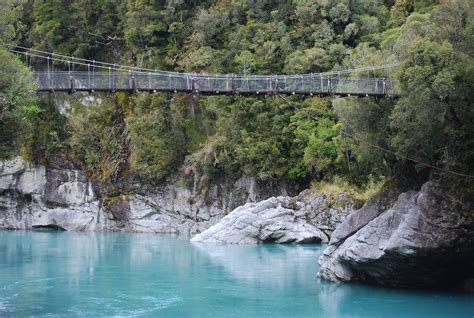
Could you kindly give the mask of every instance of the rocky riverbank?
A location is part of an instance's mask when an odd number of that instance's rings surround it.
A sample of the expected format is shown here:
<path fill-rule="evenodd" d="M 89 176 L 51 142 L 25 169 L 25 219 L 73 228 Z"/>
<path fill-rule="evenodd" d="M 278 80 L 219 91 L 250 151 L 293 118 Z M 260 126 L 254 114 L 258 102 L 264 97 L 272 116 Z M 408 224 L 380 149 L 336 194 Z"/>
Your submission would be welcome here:
<path fill-rule="evenodd" d="M 101 193 L 101 186 L 88 179 L 81 171 L 73 169 L 47 167 L 26 162 L 19 157 L 0 162 L 0 229 L 22 229 L 49 228 L 82 231 L 113 231 L 199 234 L 192 241 L 232 243 L 327 243 L 333 230 L 353 208 L 354 203 L 343 192 L 336 200 L 346 203 L 334 206 L 334 198 L 330 199 L 325 195 L 308 189 L 296 197 L 284 196 L 272 197 L 276 194 L 286 194 L 286 188 L 258 182 L 255 178 L 243 177 L 233 183 L 225 182 L 211 186 L 204 192 L 198 189 L 196 182 L 186 182 L 184 176 L 171 178 L 169 183 L 152 191 L 144 190 L 132 194 L 107 197 Z"/>
<path fill-rule="evenodd" d="M 336 200 L 346 203 L 337 207 L 324 195 L 308 190 L 295 197 L 280 195 L 288 193 L 284 187 L 273 184 L 259 182 L 255 178 L 243 177 L 234 182 L 224 180 L 203 190 L 198 186 L 200 180 L 189 182 L 189 175 L 193 173 L 184 167 L 179 175 L 170 178 L 166 184 L 153 190 L 136 187 L 138 191 L 126 195 L 104 196 L 102 187 L 88 178 L 79 170 L 68 168 L 53 168 L 26 162 L 19 157 L 0 162 L 0 229 L 23 229 L 48 228 L 83 231 L 116 231 L 139 232 L 200 234 L 193 241 L 207 241 L 231 243 L 303 243 L 328 242 L 332 232 L 347 214 L 353 210 L 353 202 L 349 200 L 347 194 L 341 194 Z M 248 228 L 241 230 L 238 224 L 247 224 Z"/>
<path fill-rule="evenodd" d="M 170 233 L 198 233 L 213 225 L 232 210 L 240 205 L 265 199 L 276 193 L 286 194 L 285 188 L 274 185 L 262 183 L 253 178 L 243 177 L 234 182 L 223 182 L 212 186 L 204 193 L 196 188 L 196 182 L 186 182 L 185 177 L 179 176 L 169 180 L 166 184 L 151 191 L 143 191 L 111 197 L 103 197 L 101 186 L 92 182 L 81 171 L 73 169 L 56 169 L 26 162 L 19 157 L 0 162 L 0 228 L 12 229 L 52 228 L 68 230 L 91 231 L 116 231 Z"/>

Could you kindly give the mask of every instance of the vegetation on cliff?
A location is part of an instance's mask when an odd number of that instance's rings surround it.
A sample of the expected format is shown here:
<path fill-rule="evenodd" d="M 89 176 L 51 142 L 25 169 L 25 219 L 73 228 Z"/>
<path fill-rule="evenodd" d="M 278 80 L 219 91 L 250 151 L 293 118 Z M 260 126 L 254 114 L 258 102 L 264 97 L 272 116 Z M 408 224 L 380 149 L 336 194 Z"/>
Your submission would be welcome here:
<path fill-rule="evenodd" d="M 237 177 L 244 174 L 264 179 L 275 179 L 303 188 L 312 180 L 320 181 L 341 180 L 362 187 L 388 176 L 413 173 L 427 176 L 431 173 L 472 175 L 474 171 L 474 110 L 472 106 L 474 78 L 474 4 L 468 0 L 383 0 L 351 1 L 263 0 L 173 1 L 141 0 L 117 1 L 9 0 L 0 4 L 0 92 L 2 111 L 0 115 L 0 156 L 5 157 L 18 148 L 26 158 L 46 163 L 56 156 L 66 157 L 98 180 L 112 182 L 132 174 L 152 183 L 161 181 L 177 169 L 186 159 L 195 171 L 209 178 L 224 174 Z M 166 70 L 190 71 L 203 73 L 290 74 L 316 72 L 400 62 L 400 68 L 393 74 L 374 72 L 377 76 L 397 76 L 404 94 L 401 99 L 269 97 L 193 97 L 185 95 L 153 94 L 99 96 L 103 103 L 81 106 L 78 100 L 82 97 L 68 98 L 74 109 L 67 117 L 58 113 L 48 98 L 35 100 L 34 87 L 25 66 L 5 49 L 7 42 L 63 54 Z"/>

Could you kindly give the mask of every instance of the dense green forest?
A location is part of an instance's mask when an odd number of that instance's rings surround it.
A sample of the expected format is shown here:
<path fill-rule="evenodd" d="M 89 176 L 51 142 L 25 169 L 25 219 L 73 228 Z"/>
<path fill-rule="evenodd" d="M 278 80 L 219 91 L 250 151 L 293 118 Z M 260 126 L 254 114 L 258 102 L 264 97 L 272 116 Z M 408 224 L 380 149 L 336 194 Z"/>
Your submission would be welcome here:
<path fill-rule="evenodd" d="M 311 181 L 344 182 L 360 188 L 391 176 L 463 178 L 455 174 L 473 175 L 474 168 L 474 2 L 470 0 L 256 0 L 167 0 L 5 0 L 0 5 L 0 156 L 4 158 L 19 152 L 24 158 L 46 164 L 54 164 L 60 158 L 72 163 L 97 180 L 110 183 L 132 177 L 153 184 L 161 182 L 185 163 L 197 174 L 210 182 L 219 176 L 238 177 L 245 174 L 265 180 L 277 180 L 298 188 L 306 187 Z M 96 95 L 103 103 L 80 106 L 81 95 L 37 98 L 29 69 L 20 59 L 8 52 L 7 44 L 15 44 L 73 56 L 158 69 L 206 73 L 293 74 L 400 63 L 400 67 L 388 74 L 384 71 L 375 75 L 397 77 L 404 96 L 398 99 L 374 98 L 235 97 L 195 97 L 179 94 Z M 61 99 L 73 105 L 69 115 L 60 114 L 55 106 Z"/>

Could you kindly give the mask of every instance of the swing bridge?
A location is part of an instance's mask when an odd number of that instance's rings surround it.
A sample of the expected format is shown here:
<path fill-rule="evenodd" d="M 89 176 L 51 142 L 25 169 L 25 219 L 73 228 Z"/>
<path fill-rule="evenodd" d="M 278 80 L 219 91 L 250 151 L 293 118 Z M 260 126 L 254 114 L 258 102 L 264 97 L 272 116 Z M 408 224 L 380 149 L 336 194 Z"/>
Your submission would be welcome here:
<path fill-rule="evenodd" d="M 42 70 L 34 70 L 33 75 L 37 83 L 37 92 L 66 92 L 70 93 L 79 92 L 127 92 L 131 93 L 146 92 L 154 93 L 158 92 L 185 93 L 208 95 L 259 95 L 266 96 L 274 94 L 285 95 L 332 96 L 352 96 L 399 97 L 396 80 L 389 77 L 360 76 L 360 74 L 372 74 L 397 67 L 398 64 L 387 65 L 329 72 L 293 75 L 252 75 L 181 73 L 126 66 L 78 58 L 17 46 L 12 46 L 9 51 L 22 55 L 26 63 L 33 69 L 38 67 Z"/>

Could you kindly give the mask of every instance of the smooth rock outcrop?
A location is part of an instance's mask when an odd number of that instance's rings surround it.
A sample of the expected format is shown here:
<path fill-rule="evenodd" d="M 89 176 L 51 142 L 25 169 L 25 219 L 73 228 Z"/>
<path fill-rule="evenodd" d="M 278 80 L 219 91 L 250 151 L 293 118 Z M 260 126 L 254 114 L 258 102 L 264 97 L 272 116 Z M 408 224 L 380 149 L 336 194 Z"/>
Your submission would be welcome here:
<path fill-rule="evenodd" d="M 187 181 L 186 176 L 174 176 L 164 186 L 153 189 L 149 189 L 127 195 L 122 195 L 111 198 L 101 196 L 100 186 L 90 181 L 81 171 L 73 169 L 56 169 L 26 162 L 19 157 L 10 160 L 0 161 L 0 229 L 15 229 L 50 228 L 56 229 L 90 231 L 119 231 L 165 233 L 198 233 L 213 225 L 234 208 L 246 203 L 267 198 L 272 194 L 285 192 L 285 188 L 259 183 L 256 179 L 244 176 L 236 181 L 225 180 L 217 184 L 210 185 L 202 192 L 195 183 Z M 192 172 L 188 179 L 193 179 Z"/>
<path fill-rule="evenodd" d="M 326 279 L 338 282 L 358 281 L 398 287 L 470 289 L 474 276 L 474 229 L 473 202 L 461 202 L 445 192 L 435 182 L 426 182 L 419 191 L 410 191 L 400 194 L 396 202 L 387 207 L 390 200 L 377 199 L 367 202 L 365 206 L 349 215 L 335 230 L 328 246 L 319 260 L 321 266 L 319 276 Z"/>
<path fill-rule="evenodd" d="M 223 218 L 220 222 L 192 238 L 191 242 L 228 243 L 232 244 L 261 243 L 327 243 L 332 232 L 337 224 L 351 211 L 351 204 L 345 207 L 335 208 L 331 207 L 325 195 L 315 193 L 308 189 L 296 197 L 283 196 L 270 198 L 258 203 L 249 203 L 239 207 Z"/>

